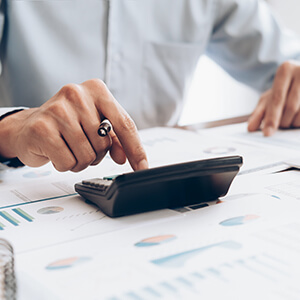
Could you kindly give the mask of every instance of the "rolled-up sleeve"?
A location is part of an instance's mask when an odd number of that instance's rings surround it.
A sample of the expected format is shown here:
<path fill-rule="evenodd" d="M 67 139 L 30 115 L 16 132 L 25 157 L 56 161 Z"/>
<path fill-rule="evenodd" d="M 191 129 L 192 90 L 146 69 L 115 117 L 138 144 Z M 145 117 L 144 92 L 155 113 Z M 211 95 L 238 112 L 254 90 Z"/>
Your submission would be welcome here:
<path fill-rule="evenodd" d="M 277 68 L 284 62 L 288 60 L 299 60 L 300 56 L 300 41 L 298 37 L 285 29 L 279 22 L 265 2 L 258 0 L 216 0 L 216 11 L 214 21 L 212 36 L 207 49 L 207 55 L 215 61 L 232 76 L 239 81 L 247 84 L 260 91 L 263 91 L 271 87 Z"/>

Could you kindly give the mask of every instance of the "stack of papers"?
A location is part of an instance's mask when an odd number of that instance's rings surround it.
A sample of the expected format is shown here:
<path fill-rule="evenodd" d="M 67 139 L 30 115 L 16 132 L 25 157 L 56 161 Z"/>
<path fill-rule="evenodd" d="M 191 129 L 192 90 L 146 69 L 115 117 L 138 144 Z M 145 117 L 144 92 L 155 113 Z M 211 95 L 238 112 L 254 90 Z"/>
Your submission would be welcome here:
<path fill-rule="evenodd" d="M 168 209 L 114 219 L 107 217 L 96 207 L 85 202 L 74 190 L 74 184 L 84 179 L 124 173 L 131 171 L 129 164 L 118 166 L 107 156 L 98 166 L 89 168 L 79 174 L 56 172 L 51 164 L 35 169 L 27 167 L 0 172 L 0 229 L 2 237 L 8 239 L 14 247 L 20 299 L 129 299 L 133 300 L 154 299 L 230 299 L 299 299 L 300 293 L 298 282 L 300 270 L 300 224 L 298 215 L 300 210 L 300 174 L 297 170 L 287 171 L 291 166 L 297 167 L 300 145 L 295 140 L 300 131 L 280 132 L 272 138 L 264 138 L 261 133 L 248 134 L 245 130 L 245 124 L 231 126 L 195 132 L 166 128 L 157 128 L 141 131 L 141 137 L 146 149 L 151 167 L 222 156 L 241 155 L 244 159 L 244 165 L 224 198 L 199 206 L 192 206 L 174 210 Z"/>

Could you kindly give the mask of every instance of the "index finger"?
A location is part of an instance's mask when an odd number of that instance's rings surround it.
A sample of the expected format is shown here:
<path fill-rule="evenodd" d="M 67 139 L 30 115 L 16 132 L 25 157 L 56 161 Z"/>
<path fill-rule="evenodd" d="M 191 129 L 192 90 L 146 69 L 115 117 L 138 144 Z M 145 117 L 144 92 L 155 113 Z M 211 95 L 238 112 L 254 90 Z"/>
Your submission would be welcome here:
<path fill-rule="evenodd" d="M 285 63 L 279 68 L 273 83 L 272 92 L 271 99 L 270 97 L 271 103 L 267 104 L 264 120 L 264 124 L 263 131 L 266 136 L 272 135 L 272 134 L 279 126 L 283 111 L 284 105 L 286 101 L 289 90 L 292 77 L 292 72 L 290 63 Z"/>
<path fill-rule="evenodd" d="M 118 102 L 117 102 L 104 83 L 101 81 L 96 80 L 96 82 L 87 82 L 83 84 L 88 85 L 97 85 L 95 90 L 95 86 L 91 87 L 94 92 L 92 92 L 95 100 L 95 104 L 96 108 L 100 114 L 105 116 L 111 123 L 116 134 L 122 146 L 130 164 L 134 170 L 148 169 L 148 162 L 147 158 L 146 153 L 142 145 L 136 126 L 134 122 L 129 115 Z"/>

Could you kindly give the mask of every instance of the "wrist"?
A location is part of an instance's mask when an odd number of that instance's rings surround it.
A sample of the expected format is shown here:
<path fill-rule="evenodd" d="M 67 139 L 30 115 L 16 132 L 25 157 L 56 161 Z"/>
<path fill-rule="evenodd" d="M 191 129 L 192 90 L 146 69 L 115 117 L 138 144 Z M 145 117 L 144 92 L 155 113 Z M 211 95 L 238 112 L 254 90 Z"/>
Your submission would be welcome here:
<path fill-rule="evenodd" d="M 14 120 L 13 115 L 23 110 L 24 109 L 19 109 L 7 113 L 1 116 L 0 117 L 0 162 L 2 162 L 13 159 L 17 156 L 17 153 L 14 151 L 13 142 L 16 138 L 15 134 L 14 133 L 16 128 L 16 124 Z"/>

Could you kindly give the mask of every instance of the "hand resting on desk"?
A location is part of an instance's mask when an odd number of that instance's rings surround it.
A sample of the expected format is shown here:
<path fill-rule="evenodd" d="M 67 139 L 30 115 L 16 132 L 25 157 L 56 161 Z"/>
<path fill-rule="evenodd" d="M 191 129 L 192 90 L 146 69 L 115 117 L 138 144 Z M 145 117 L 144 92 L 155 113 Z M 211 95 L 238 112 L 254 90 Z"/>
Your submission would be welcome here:
<path fill-rule="evenodd" d="M 271 89 L 265 92 L 262 96 L 257 106 L 248 121 L 248 129 L 250 132 L 255 131 L 261 128 L 265 136 L 270 136 L 279 128 L 287 129 L 290 128 L 300 128 L 300 67 L 299 63 L 293 62 L 284 62 L 278 69 Z"/>
<path fill-rule="evenodd" d="M 66 171 L 70 170 L 76 172 L 80 171 L 91 165 L 95 165 L 99 163 L 108 151 L 115 162 L 122 164 L 128 159 L 134 170 L 143 169 L 148 167 L 146 155 L 139 138 L 135 124 L 127 113 L 115 99 L 101 80 L 93 79 L 78 85 L 74 84 L 69 84 L 65 86 L 53 97 L 40 107 L 21 111 L 6 117 L 0 122 L 0 155 L 7 158 L 17 157 L 27 166 L 38 167 L 50 161 L 58 171 Z M 96 133 L 100 123 L 104 116 L 109 119 L 114 127 L 106 137 L 101 137 Z"/>

